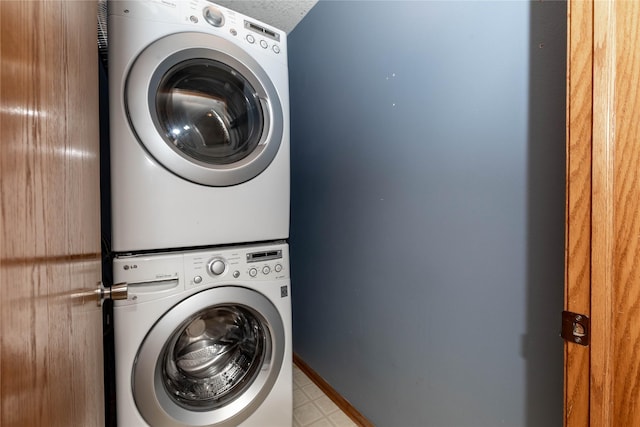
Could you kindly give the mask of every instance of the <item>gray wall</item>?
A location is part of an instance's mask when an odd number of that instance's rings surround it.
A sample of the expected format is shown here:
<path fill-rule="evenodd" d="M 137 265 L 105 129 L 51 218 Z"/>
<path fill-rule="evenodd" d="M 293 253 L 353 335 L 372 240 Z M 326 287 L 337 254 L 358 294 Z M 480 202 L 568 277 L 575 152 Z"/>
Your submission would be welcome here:
<path fill-rule="evenodd" d="M 291 252 L 295 351 L 378 427 L 562 426 L 562 343 L 558 335 L 563 296 L 566 4 L 555 2 L 482 2 L 320 1 L 289 36 L 292 136 L 292 195 Z"/>

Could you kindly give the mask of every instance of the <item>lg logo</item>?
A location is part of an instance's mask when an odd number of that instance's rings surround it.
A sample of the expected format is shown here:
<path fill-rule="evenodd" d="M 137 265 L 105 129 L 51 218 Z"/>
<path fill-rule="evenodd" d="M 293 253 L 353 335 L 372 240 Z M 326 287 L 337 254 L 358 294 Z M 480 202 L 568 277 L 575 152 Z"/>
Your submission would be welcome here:
<path fill-rule="evenodd" d="M 139 268 L 138 267 L 137 265 L 133 264 L 131 265 L 124 265 L 124 270 L 135 269 Z"/>

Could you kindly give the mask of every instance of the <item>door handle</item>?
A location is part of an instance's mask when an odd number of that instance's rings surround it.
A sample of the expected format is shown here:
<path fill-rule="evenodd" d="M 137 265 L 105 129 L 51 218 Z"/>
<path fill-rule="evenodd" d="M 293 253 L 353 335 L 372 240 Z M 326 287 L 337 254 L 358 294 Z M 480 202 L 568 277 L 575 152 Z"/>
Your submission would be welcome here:
<path fill-rule="evenodd" d="M 95 289 L 95 294 L 97 298 L 97 305 L 100 306 L 103 304 L 104 300 L 126 300 L 128 297 L 128 282 L 123 282 L 115 284 L 109 287 L 104 287 L 102 282 L 98 282 L 96 291 Z"/>

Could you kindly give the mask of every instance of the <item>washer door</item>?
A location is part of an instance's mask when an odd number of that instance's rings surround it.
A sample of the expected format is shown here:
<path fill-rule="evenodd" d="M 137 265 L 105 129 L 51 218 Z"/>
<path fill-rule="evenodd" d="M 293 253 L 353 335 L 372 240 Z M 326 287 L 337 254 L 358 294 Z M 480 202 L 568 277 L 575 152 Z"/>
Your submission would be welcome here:
<path fill-rule="evenodd" d="M 153 327 L 140 347 L 132 373 L 132 385 L 135 402 L 142 416 L 152 426 L 236 426 L 252 414 L 269 394 L 279 374 L 284 356 L 284 326 L 277 309 L 264 295 L 248 289 L 230 286 L 206 290 L 183 300 L 164 315 Z"/>
<path fill-rule="evenodd" d="M 250 180 L 266 169 L 277 153 L 283 136 L 282 108 L 275 87 L 266 73 L 254 59 L 238 46 L 220 37 L 201 33 L 178 33 L 160 39 L 148 46 L 137 58 L 130 70 L 125 87 L 125 108 L 132 128 L 141 144 L 161 164 L 170 171 L 187 180 L 209 186 L 230 186 Z"/>

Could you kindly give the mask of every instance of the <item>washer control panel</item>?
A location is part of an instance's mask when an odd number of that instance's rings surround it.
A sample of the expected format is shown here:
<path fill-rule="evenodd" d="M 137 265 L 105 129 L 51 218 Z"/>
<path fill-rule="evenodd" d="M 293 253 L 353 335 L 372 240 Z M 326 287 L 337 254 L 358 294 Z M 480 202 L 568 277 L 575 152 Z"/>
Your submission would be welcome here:
<path fill-rule="evenodd" d="M 190 252 L 184 253 L 184 261 L 185 283 L 187 287 L 191 287 L 223 282 L 235 282 L 245 280 L 255 281 L 262 280 L 281 280 L 289 277 L 288 266 L 288 247 L 285 243 L 277 245 L 229 248 L 221 248 L 217 250 Z"/>
<path fill-rule="evenodd" d="M 224 259 L 220 258 L 213 258 L 208 264 L 208 272 L 214 276 L 220 276 L 226 271 L 227 265 Z"/>
<path fill-rule="evenodd" d="M 125 301 L 117 301 L 119 305 L 133 304 L 161 298 L 191 289 L 201 287 L 230 284 L 242 286 L 243 283 L 272 282 L 289 279 L 289 266 L 288 243 L 277 243 L 247 246 L 212 248 L 208 250 L 202 250 L 134 255 L 117 255 L 113 261 L 113 269 L 114 283 L 126 281 L 129 285 L 129 298 Z"/>

